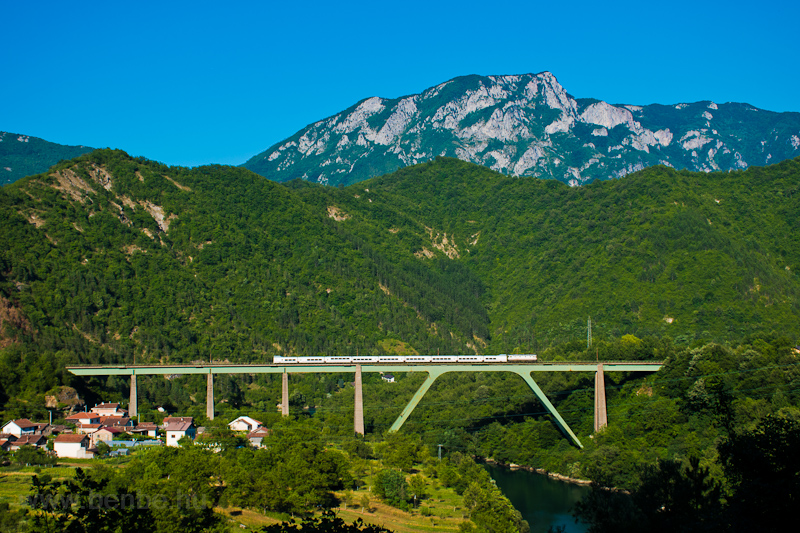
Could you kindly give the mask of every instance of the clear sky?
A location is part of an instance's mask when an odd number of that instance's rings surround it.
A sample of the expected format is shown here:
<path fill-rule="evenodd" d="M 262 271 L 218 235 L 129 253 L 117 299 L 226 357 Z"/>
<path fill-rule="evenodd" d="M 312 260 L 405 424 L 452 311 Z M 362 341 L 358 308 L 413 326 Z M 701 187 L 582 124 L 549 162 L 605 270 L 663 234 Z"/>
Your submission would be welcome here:
<path fill-rule="evenodd" d="M 676 103 L 703 100 L 744 102 L 771 111 L 800 111 L 800 4 L 796 1 L 583 1 L 482 1 L 316 2 L 169 2 L 89 2 L 3 0 L 0 16 L 4 46 L 0 56 L 0 130 L 31 135 L 58 143 L 118 148 L 172 165 L 239 164 L 315 121 L 334 114 L 371 95 L 391 98 L 416 93 L 461 74 L 518 74 L 551 71 L 571 95 L 627 104 Z"/>

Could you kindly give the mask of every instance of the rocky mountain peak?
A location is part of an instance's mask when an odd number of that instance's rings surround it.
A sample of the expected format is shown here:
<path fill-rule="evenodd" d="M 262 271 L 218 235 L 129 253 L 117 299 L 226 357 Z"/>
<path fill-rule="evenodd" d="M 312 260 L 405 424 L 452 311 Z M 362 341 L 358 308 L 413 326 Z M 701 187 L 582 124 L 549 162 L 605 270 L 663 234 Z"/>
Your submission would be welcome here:
<path fill-rule="evenodd" d="M 454 156 L 508 174 L 558 179 L 576 186 L 597 179 L 617 178 L 654 164 L 705 171 L 740 169 L 752 164 L 765 164 L 799 155 L 800 113 L 773 113 L 742 104 L 717 104 L 710 102 L 664 106 L 613 105 L 603 101 L 573 98 L 549 71 L 537 74 L 458 77 L 413 95 L 395 99 L 369 97 L 341 113 L 315 123 L 248 161 L 244 166 L 278 182 L 298 178 L 331 185 L 352 183 L 439 156 Z"/>

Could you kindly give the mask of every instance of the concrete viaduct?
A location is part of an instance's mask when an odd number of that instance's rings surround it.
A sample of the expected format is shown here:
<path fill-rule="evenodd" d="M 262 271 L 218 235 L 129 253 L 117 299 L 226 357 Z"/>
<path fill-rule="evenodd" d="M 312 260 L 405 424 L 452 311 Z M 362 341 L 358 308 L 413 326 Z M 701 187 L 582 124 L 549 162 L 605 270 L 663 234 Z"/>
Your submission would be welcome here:
<path fill-rule="evenodd" d="M 207 418 L 214 419 L 214 405 L 213 382 L 215 374 L 254 374 L 259 373 L 282 374 L 282 414 L 288 416 L 288 377 L 290 373 L 355 373 L 354 433 L 364 434 L 363 400 L 362 395 L 362 372 L 426 372 L 428 376 L 392 425 L 390 431 L 398 431 L 437 378 L 446 372 L 509 372 L 518 374 L 531 388 L 539 400 L 553 417 L 563 434 L 579 447 L 584 447 L 531 376 L 535 372 L 595 372 L 595 408 L 594 427 L 596 431 L 607 425 L 604 372 L 608 371 L 631 372 L 655 372 L 661 368 L 662 362 L 560 362 L 544 363 L 538 362 L 522 364 L 471 364 L 467 363 L 447 364 L 342 364 L 301 364 L 293 365 L 249 364 L 147 365 L 130 365 L 80 366 L 66 367 L 71 373 L 81 376 L 105 376 L 109 375 L 130 376 L 130 397 L 129 412 L 131 416 L 137 416 L 137 376 L 158 375 L 207 374 Z"/>

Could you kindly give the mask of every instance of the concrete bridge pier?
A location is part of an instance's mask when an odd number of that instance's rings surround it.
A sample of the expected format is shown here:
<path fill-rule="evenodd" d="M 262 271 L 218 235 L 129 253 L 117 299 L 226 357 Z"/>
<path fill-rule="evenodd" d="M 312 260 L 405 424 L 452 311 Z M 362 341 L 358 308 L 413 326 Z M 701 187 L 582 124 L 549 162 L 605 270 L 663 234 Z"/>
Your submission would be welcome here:
<path fill-rule="evenodd" d="M 213 420 L 214 418 L 215 403 L 214 402 L 213 379 L 213 373 L 209 372 L 207 379 L 207 415 L 206 415 L 209 420 Z"/>
<path fill-rule="evenodd" d="M 607 425 L 607 417 L 606 402 L 604 380 L 603 364 L 598 364 L 595 376 L 595 395 L 594 418 L 594 432 L 598 431 Z"/>
<path fill-rule="evenodd" d="M 129 414 L 131 418 L 138 416 L 138 406 L 137 383 L 137 377 L 135 373 L 131 375 L 130 386 Z"/>
<path fill-rule="evenodd" d="M 284 371 L 282 375 L 282 393 L 281 408 L 282 416 L 289 416 L 289 393 L 288 374 L 284 367 Z"/>
<path fill-rule="evenodd" d="M 361 435 L 365 435 L 364 424 L 363 406 L 362 383 L 362 374 L 361 365 L 356 365 L 355 382 L 354 432 Z"/>

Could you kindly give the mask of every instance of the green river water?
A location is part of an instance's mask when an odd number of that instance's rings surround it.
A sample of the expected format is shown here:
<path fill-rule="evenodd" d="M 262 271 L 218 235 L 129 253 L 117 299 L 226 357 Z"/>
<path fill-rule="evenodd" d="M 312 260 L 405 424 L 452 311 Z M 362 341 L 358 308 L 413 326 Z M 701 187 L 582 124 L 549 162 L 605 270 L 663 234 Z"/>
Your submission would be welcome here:
<path fill-rule="evenodd" d="M 570 513 L 572 506 L 589 492 L 589 487 L 556 480 L 543 475 L 523 470 L 511 470 L 505 467 L 486 464 L 486 468 L 498 486 L 530 525 L 532 533 L 546 533 L 551 526 L 565 526 L 565 533 L 585 533 L 587 526 L 581 523 L 576 524 L 575 520 Z"/>

